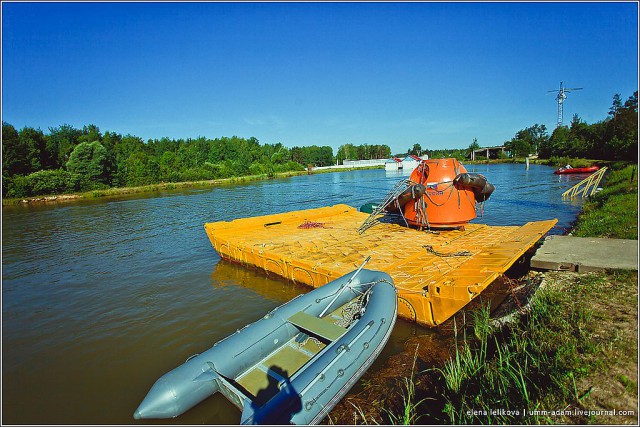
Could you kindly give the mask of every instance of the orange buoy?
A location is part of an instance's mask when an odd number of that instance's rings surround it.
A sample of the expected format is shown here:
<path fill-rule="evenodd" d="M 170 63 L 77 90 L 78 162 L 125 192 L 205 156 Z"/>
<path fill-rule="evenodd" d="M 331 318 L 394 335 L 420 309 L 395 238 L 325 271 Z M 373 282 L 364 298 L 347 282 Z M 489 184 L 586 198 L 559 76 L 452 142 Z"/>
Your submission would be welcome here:
<path fill-rule="evenodd" d="M 453 180 L 460 174 L 468 172 L 457 159 L 451 158 L 437 159 L 424 160 L 415 168 L 410 177 L 411 181 L 426 186 L 426 191 L 422 197 L 404 205 L 404 216 L 410 224 L 421 227 L 451 228 L 458 227 L 464 227 L 468 222 L 476 217 L 476 198 L 471 188 Z"/>

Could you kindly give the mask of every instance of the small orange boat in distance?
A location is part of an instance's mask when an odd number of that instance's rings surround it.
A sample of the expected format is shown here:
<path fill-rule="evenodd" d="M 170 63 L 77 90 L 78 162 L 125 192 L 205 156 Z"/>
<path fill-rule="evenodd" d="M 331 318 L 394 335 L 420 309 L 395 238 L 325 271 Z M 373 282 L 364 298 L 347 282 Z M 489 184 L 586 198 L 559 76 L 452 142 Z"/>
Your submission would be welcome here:
<path fill-rule="evenodd" d="M 411 194 L 418 197 L 399 200 L 391 205 L 402 209 L 402 213 L 409 224 L 423 228 L 463 228 L 470 221 L 476 217 L 476 203 L 486 201 L 494 190 L 494 186 L 487 182 L 486 178 L 479 174 L 468 173 L 464 165 L 454 158 L 423 160 L 414 170 L 410 176 L 410 181 L 415 184 L 410 187 Z"/>

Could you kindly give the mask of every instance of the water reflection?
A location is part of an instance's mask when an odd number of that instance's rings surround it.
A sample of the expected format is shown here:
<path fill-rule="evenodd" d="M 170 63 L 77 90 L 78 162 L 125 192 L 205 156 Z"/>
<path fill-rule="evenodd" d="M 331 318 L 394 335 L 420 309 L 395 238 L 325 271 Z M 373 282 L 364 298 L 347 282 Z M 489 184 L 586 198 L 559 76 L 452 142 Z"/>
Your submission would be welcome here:
<path fill-rule="evenodd" d="M 214 288 L 235 287 L 241 287 L 256 293 L 261 297 L 277 303 L 282 304 L 292 299 L 301 294 L 309 292 L 312 288 L 284 280 L 274 275 L 268 275 L 252 268 L 222 260 L 215 265 L 211 275 L 211 283 Z"/>

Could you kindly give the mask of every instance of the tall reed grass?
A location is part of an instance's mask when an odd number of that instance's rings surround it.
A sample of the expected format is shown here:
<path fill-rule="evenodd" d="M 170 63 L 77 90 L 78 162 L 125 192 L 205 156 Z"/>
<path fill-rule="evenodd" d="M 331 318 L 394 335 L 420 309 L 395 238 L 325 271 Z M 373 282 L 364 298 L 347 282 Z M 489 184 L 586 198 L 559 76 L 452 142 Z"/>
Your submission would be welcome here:
<path fill-rule="evenodd" d="M 444 411 L 452 424 L 523 424 L 554 422 L 535 411 L 542 407 L 560 409 L 570 404 L 579 404 L 581 394 L 576 387 L 576 379 L 589 372 L 596 365 L 586 356 L 598 353 L 602 344 L 592 336 L 593 314 L 585 300 L 586 295 L 578 286 L 564 289 L 541 288 L 533 299 L 530 313 L 502 330 L 492 330 L 487 306 L 474 313 L 472 321 L 474 337 L 470 338 L 464 328 L 460 339 L 457 327 L 454 323 L 454 339 L 460 340 L 453 355 L 440 370 L 443 380 Z M 598 288 L 598 275 L 581 279 L 588 288 Z"/>

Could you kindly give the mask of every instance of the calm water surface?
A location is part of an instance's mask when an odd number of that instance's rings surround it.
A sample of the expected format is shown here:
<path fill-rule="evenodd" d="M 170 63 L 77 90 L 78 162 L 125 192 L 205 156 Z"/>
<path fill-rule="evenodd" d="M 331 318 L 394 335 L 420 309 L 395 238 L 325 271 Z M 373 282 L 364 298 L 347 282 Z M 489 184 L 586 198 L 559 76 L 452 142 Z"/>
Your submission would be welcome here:
<path fill-rule="evenodd" d="M 3 209 L 2 260 L 2 423 L 13 424 L 237 424 L 241 413 L 218 394 L 177 419 L 136 421 L 131 416 L 155 379 L 239 328 L 262 317 L 269 310 L 308 290 L 220 260 L 203 229 L 203 223 L 345 203 L 357 207 L 367 202 L 379 200 L 405 175 L 375 170 L 303 176 L 201 190 L 163 192 L 143 198 L 108 199 L 53 206 L 8 207 Z M 467 170 L 484 174 L 497 189 L 486 203 L 483 216 L 473 221 L 494 225 L 521 225 L 529 221 L 558 218 L 559 222 L 551 233 L 562 234 L 580 211 L 580 203 L 562 201 L 561 193 L 583 177 L 553 175 L 551 166 L 503 165 L 469 165 Z M 379 369 L 389 355 L 402 351 L 404 342 L 414 334 L 436 333 L 399 319 L 389 344 L 372 369 Z"/>

